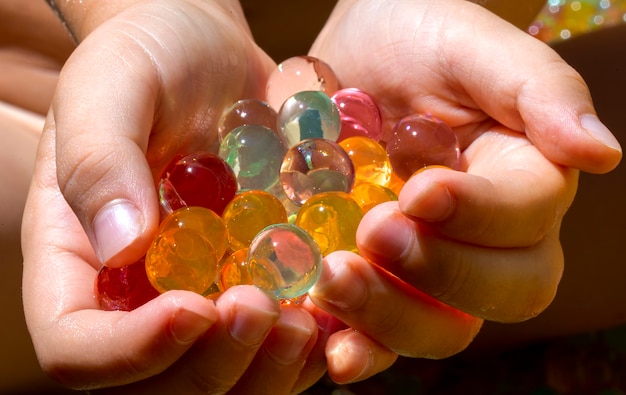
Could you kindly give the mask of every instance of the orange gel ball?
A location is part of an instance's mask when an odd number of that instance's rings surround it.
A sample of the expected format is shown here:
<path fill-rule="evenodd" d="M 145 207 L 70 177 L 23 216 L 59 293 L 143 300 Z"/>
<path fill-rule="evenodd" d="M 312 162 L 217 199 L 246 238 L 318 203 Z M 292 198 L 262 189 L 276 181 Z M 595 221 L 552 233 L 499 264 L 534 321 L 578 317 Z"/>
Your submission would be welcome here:
<path fill-rule="evenodd" d="M 219 260 L 226 250 L 227 242 L 227 235 L 226 228 L 221 218 L 211 210 L 200 207 L 184 207 L 169 214 L 160 225 L 158 235 L 146 254 L 145 262 L 147 275 L 151 284 L 160 292 L 177 289 L 192 291 L 204 295 L 215 289 L 215 285 L 218 275 L 218 264 Z"/>

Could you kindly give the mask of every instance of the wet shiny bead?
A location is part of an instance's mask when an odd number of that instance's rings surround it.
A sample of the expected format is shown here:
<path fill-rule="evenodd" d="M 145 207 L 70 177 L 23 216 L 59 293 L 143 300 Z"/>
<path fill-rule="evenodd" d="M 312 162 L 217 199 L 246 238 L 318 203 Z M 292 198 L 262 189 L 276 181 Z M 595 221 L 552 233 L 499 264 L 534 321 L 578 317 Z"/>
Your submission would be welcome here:
<path fill-rule="evenodd" d="M 183 207 L 196 206 L 207 208 L 220 215 L 227 204 L 234 196 L 238 188 L 237 180 L 233 171 L 227 163 L 217 155 L 207 152 L 197 152 L 184 156 L 178 157 L 169 164 L 162 173 L 159 184 L 159 197 L 162 210 L 165 215 Z"/>
<path fill-rule="evenodd" d="M 367 137 L 359 136 L 354 136 L 341 141 L 339 144 L 350 157 L 354 167 L 355 175 L 355 186 L 361 182 L 369 182 L 385 186 L 389 184 L 392 170 L 391 163 L 384 147 L 377 142 Z"/>
<path fill-rule="evenodd" d="M 373 99 L 366 93 L 358 89 L 352 88 L 346 88 L 335 92 L 331 99 L 338 108 L 340 114 L 341 124 L 341 131 L 338 141 L 354 136 L 364 136 L 376 141 L 381 140 L 382 130 L 382 119 L 380 111 Z"/>
<path fill-rule="evenodd" d="M 356 237 L 357 228 L 363 216 L 363 212 L 361 208 L 348 194 L 340 192 L 329 192 L 312 196 L 300 209 L 296 218 L 295 224 L 306 230 L 318 244 L 323 256 L 338 250 L 345 250 L 357 252 Z"/>
<path fill-rule="evenodd" d="M 397 201 L 398 199 L 397 195 L 390 189 L 380 185 L 367 182 L 356 184 L 353 188 L 350 195 L 361 208 L 364 214 L 374 207 L 382 203 L 389 201 Z"/>
<path fill-rule="evenodd" d="M 225 209 L 222 215 L 225 225 L 228 231 L 229 244 L 231 250 L 237 250 L 249 246 L 256 234 L 269 225 L 280 223 L 286 223 L 288 219 L 286 210 L 282 203 L 274 196 L 267 192 L 256 190 L 242 192 L 235 197 Z"/>
<path fill-rule="evenodd" d="M 245 125 L 232 130 L 220 144 L 219 155 L 230 167 L 234 173 L 240 189 L 252 189 L 265 190 L 270 188 L 278 182 L 280 167 L 287 148 L 280 136 L 274 131 L 264 126 L 258 125 Z"/>
<path fill-rule="evenodd" d="M 387 139 L 386 147 L 394 172 L 402 179 L 406 181 L 416 171 L 426 166 L 433 165 L 440 165 L 455 169 L 459 168 L 460 151 L 457 137 L 453 130 L 442 121 L 430 115 L 411 115 L 399 121 Z"/>
<path fill-rule="evenodd" d="M 287 146 L 291 147 L 303 140 L 313 138 L 323 138 L 335 141 L 338 139 L 341 127 L 341 122 L 338 109 L 325 93 L 314 91 L 301 91 L 288 98 L 279 110 L 277 123 L 278 129 L 284 136 Z"/>
<path fill-rule="evenodd" d="M 144 258 L 130 265 L 117 268 L 113 268 L 104 266 L 99 270 L 95 283 L 95 295 L 102 309 L 109 311 L 116 310 L 127 311 L 131 311 L 137 308 L 158 296 L 159 292 L 152 286 L 147 277 L 145 267 Z"/>
<path fill-rule="evenodd" d="M 309 56 L 297 56 L 285 60 L 270 74 L 266 87 L 266 99 L 270 106 L 278 111 L 287 98 L 298 92 L 305 91 L 318 91 L 323 92 L 330 96 L 339 88 L 338 80 L 329 65 L 319 59 Z"/>
<path fill-rule="evenodd" d="M 260 125 L 275 130 L 277 123 L 277 112 L 269 104 L 257 99 L 244 99 L 236 102 L 224 112 L 218 124 L 218 137 L 221 142 L 228 133 L 238 127 L 245 125 Z"/>
<path fill-rule="evenodd" d="M 238 250 L 237 250 L 228 255 L 221 261 L 220 266 L 219 287 L 220 291 L 224 291 L 232 287 L 239 285 L 254 285 L 254 283 L 248 269 L 249 268 L 247 258 L 248 252 L 248 248 L 243 248 Z"/>
<path fill-rule="evenodd" d="M 293 299 L 303 295 L 317 282 L 321 273 L 322 256 L 316 243 L 307 232 L 297 226 L 288 224 L 278 224 L 267 227 L 257 235 L 251 244 L 248 253 L 249 273 L 255 285 L 260 288 L 274 294 L 278 299 Z"/>
<path fill-rule="evenodd" d="M 399 195 L 406 182 L 399 177 L 396 173 L 392 171 L 389 183 L 387 186 L 396 196 L 400 196 Z"/>
<path fill-rule="evenodd" d="M 299 206 L 313 195 L 324 192 L 334 191 L 349 192 L 354 184 L 354 168 L 351 160 L 347 153 L 336 143 L 325 139 L 309 139 L 301 142 L 287 151 L 280 170 L 280 179 L 287 197 Z"/>
<path fill-rule="evenodd" d="M 227 233 L 226 228 L 221 218 L 211 210 L 200 207 L 187 207 L 175 211 L 165 218 L 160 225 L 157 237 L 147 252 L 145 260 L 146 272 L 151 283 L 158 291 L 163 292 L 175 289 L 187 290 L 202 294 L 206 294 L 215 284 L 218 278 L 218 262 L 225 253 L 227 246 Z"/>

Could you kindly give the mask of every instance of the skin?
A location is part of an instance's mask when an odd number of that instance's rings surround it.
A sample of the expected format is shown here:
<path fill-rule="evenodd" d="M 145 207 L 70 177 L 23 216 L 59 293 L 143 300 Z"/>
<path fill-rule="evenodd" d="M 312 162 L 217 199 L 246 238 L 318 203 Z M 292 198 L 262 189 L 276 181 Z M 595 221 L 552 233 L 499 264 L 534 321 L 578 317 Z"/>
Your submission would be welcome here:
<path fill-rule="evenodd" d="M 133 261 L 153 234 L 156 220 L 153 176 L 170 153 L 203 146 L 207 138 L 198 130 L 217 121 L 208 107 L 221 108 L 239 97 L 260 95 L 262 83 L 275 64 L 254 45 L 237 7 L 226 30 L 233 59 L 249 59 L 228 65 L 232 80 L 215 79 L 203 72 L 195 82 L 228 94 L 213 99 L 209 90 L 192 90 L 192 96 L 181 90 L 182 72 L 201 67 L 173 36 L 159 24 L 135 30 L 148 9 L 154 15 L 174 13 L 188 18 L 174 29 L 182 38 L 196 17 L 224 24 L 226 3 L 199 15 L 184 12 L 186 5 L 149 8 L 149 2 L 130 9 L 84 9 L 92 18 L 68 19 L 81 44 L 64 68 L 43 135 L 24 225 L 26 316 L 43 369 L 68 386 L 83 388 L 130 384 L 115 391 L 149 391 L 176 383 L 176 389 L 242 392 L 273 376 L 282 379 L 278 393 L 307 387 L 323 373 L 325 356 L 331 376 L 340 383 L 364 379 L 390 366 L 398 355 L 439 358 L 464 350 L 478 332 L 483 319 L 512 323 L 535 316 L 551 302 L 563 268 L 557 229 L 576 189 L 577 172 L 562 165 L 594 172 L 609 172 L 621 158 L 621 151 L 590 138 L 580 126 L 579 115 L 594 112 L 586 87 L 578 75 L 545 46 L 526 39 L 476 6 L 468 8 L 477 21 L 540 56 L 532 60 L 515 58 L 513 50 L 484 39 L 467 49 L 463 27 L 451 33 L 425 19 L 417 31 L 425 37 L 437 37 L 415 56 L 422 57 L 431 48 L 445 48 L 442 57 L 428 57 L 422 64 L 409 57 L 369 57 L 385 48 L 386 42 L 369 38 L 386 36 L 400 48 L 413 49 L 414 42 L 381 24 L 380 31 L 365 31 L 362 16 L 381 14 L 374 2 L 340 2 L 310 53 L 329 62 L 344 85 L 363 88 L 381 101 L 387 126 L 405 114 L 431 107 L 462 136 L 465 174 L 434 169 L 418 173 L 406 186 L 397 205 L 384 205 L 367 217 L 359 231 L 359 245 L 375 267 L 353 254 L 337 253 L 326 258 L 323 278 L 311 294 L 313 303 L 279 314 L 278 306 L 262 294 L 246 287 L 234 289 L 215 303 L 185 292 L 172 292 L 131 313 L 96 312 L 90 286 L 100 264 L 120 265 Z M 131 244 L 116 250 L 101 247 L 91 229 L 103 205 L 120 197 L 140 208 L 143 227 Z M 229 331 L 234 312 L 263 331 L 255 340 L 242 345 Z M 301 354 L 285 364 L 277 361 L 271 347 L 292 342 L 294 338 L 304 339 Z M 401 2 L 389 11 L 399 27 L 411 15 L 423 15 L 425 4 Z M 359 69 L 354 69 L 353 55 L 340 43 L 355 40 L 374 44 Z M 496 84 L 489 84 L 490 64 L 516 68 L 520 75 L 503 74 Z M 465 50 L 468 58 L 479 49 L 493 56 L 458 65 L 453 59 Z M 422 86 L 402 84 L 422 68 L 434 78 Z M 172 145 L 165 133 L 183 124 L 191 130 Z M 542 109 L 542 103 L 559 103 L 564 117 L 555 120 Z M 384 242 L 394 240 L 379 229 L 403 230 L 405 246 Z M 110 157 L 99 147 L 113 144 L 129 165 L 119 170 L 119 156 Z M 450 10 L 459 2 L 443 2 L 431 12 L 455 19 Z M 386 76 L 405 61 L 408 75 L 384 80 L 370 76 Z M 194 54 L 219 43 L 209 30 Z M 360 282 L 368 292 L 354 296 L 341 284 Z M 130 96 L 111 100 L 109 93 L 131 86 Z M 537 103 L 538 86 L 549 84 L 562 87 L 543 94 Z M 106 56 L 108 48 L 120 61 L 107 65 L 96 56 Z M 344 330 L 315 304 L 350 325 Z M 187 100 L 182 116 L 172 97 Z M 119 26 L 130 27 L 130 43 L 119 32 Z M 464 231 L 483 219 L 479 234 Z M 567 144 L 554 144 L 553 136 L 568 136 Z M 442 60 L 451 69 L 432 74 Z M 549 64 L 554 66 L 553 73 L 534 74 Z M 48 266 L 49 261 L 62 262 L 64 271 Z M 94 83 L 91 75 L 107 81 L 106 88 Z M 157 69 L 146 53 L 162 60 Z M 423 341 L 427 333 L 438 333 L 438 337 Z M 490 103 L 495 91 L 503 101 Z M 186 366 L 202 366 L 190 375 Z M 224 364 L 235 352 L 240 359 Z M 89 137 L 83 134 L 84 125 L 90 126 Z M 519 224 L 514 230 L 506 225 L 513 221 Z M 494 258 L 508 265 L 492 265 Z M 125 68 L 131 58 L 136 68 Z M 203 56 L 202 63 L 218 60 Z M 94 179 L 108 186 L 101 190 Z M 522 92 L 516 98 L 505 93 Z"/>

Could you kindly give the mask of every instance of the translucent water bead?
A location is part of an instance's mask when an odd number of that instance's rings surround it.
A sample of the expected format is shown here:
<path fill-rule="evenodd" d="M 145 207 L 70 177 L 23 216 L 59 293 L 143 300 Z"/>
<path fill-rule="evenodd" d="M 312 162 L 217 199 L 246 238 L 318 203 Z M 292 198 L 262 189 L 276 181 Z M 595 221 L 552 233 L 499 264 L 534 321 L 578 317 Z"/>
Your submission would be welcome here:
<path fill-rule="evenodd" d="M 338 142 L 353 136 L 364 136 L 376 141 L 381 140 L 382 130 L 382 119 L 380 111 L 373 99 L 366 93 L 358 89 L 352 88 L 346 88 L 335 92 L 331 99 L 335 104 L 340 112 L 341 126 L 341 130 Z"/>
<path fill-rule="evenodd" d="M 255 189 L 262 190 L 267 190 L 277 183 L 280 167 L 287 148 L 280 136 L 274 131 L 264 126 L 258 125 L 243 125 L 231 131 L 220 144 L 219 154 L 233 170 L 240 189 L 249 190 Z"/>
<path fill-rule="evenodd" d="M 258 287 L 272 293 L 279 299 L 293 299 L 304 295 L 317 281 L 321 273 L 322 256 L 316 243 L 306 231 L 294 225 L 288 224 L 276 224 L 268 227 L 261 231 L 251 243 L 248 253 L 248 273 L 254 284 Z"/>
<path fill-rule="evenodd" d="M 226 110 L 220 119 L 218 126 L 218 133 L 220 143 L 229 132 L 240 126 L 247 125 L 259 125 L 267 127 L 271 129 L 275 129 L 277 124 L 277 112 L 265 102 L 257 99 L 244 99 L 238 101 Z"/>
<path fill-rule="evenodd" d="M 313 138 L 323 138 L 335 141 L 338 139 L 341 127 L 341 122 L 338 109 L 328 96 L 322 92 L 314 91 L 303 91 L 297 93 L 286 100 L 278 112 L 278 129 L 283 135 L 288 147 L 291 147 L 303 140 Z"/>
<path fill-rule="evenodd" d="M 296 218 L 295 224 L 306 230 L 315 240 L 324 256 L 334 251 L 343 250 L 357 252 L 356 237 L 356 230 L 363 216 L 362 208 L 348 194 L 341 192 L 328 192 L 313 196 L 301 207 Z"/>
<path fill-rule="evenodd" d="M 232 251 L 248 247 L 256 234 L 267 226 L 279 223 L 287 223 L 288 219 L 286 210 L 280 200 L 268 192 L 257 190 L 252 190 L 239 193 L 226 207 L 222 215 L 225 224 L 228 231 L 228 236 L 230 248 Z"/>
<path fill-rule="evenodd" d="M 161 176 L 159 183 L 159 196 L 162 212 L 166 215 L 182 207 L 197 206 L 211 209 L 220 216 L 224 208 L 237 192 L 238 186 L 236 177 L 230 166 L 219 156 L 209 152 L 198 152 L 176 158 L 166 167 Z"/>
<path fill-rule="evenodd" d="M 339 88 L 339 83 L 333 71 L 328 64 L 316 58 L 309 56 L 297 56 L 285 60 L 279 64 L 277 68 L 270 74 L 266 87 L 266 99 L 269 105 L 278 110 L 288 98 L 298 92 L 305 91 L 318 91 L 323 92 L 330 96 Z"/>
<path fill-rule="evenodd" d="M 218 271 L 218 263 L 227 249 L 227 235 L 226 228 L 221 218 L 211 210 L 201 207 L 186 207 L 175 211 L 163 220 L 159 228 L 158 235 L 146 254 L 145 261 L 146 272 L 151 284 L 160 292 L 176 289 L 187 290 L 202 294 L 207 294 L 217 289 Z"/>
<path fill-rule="evenodd" d="M 324 139 L 309 139 L 301 142 L 287 151 L 280 170 L 280 180 L 287 197 L 298 205 L 305 203 L 311 196 L 323 192 L 334 191 L 349 192 L 354 184 L 354 168 L 351 160 L 347 153 L 335 142 Z"/>
<path fill-rule="evenodd" d="M 406 116 L 397 123 L 387 139 L 386 149 L 394 171 L 400 178 L 406 181 L 415 172 L 424 167 L 432 165 L 440 165 L 455 169 L 459 168 L 460 149 L 457 137 L 453 130 L 442 121 L 430 115 L 418 115 Z"/>

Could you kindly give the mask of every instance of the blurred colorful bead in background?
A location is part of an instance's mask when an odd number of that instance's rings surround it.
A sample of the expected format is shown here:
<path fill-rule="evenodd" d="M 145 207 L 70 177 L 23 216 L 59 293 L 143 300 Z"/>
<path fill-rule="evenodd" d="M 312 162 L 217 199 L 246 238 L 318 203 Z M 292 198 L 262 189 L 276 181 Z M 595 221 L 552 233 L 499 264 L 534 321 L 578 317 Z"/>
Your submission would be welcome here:
<path fill-rule="evenodd" d="M 534 22 L 529 26 L 528 33 L 547 43 L 568 39 L 583 33 L 626 22 L 626 0 L 549 0 Z"/>

